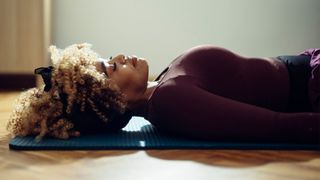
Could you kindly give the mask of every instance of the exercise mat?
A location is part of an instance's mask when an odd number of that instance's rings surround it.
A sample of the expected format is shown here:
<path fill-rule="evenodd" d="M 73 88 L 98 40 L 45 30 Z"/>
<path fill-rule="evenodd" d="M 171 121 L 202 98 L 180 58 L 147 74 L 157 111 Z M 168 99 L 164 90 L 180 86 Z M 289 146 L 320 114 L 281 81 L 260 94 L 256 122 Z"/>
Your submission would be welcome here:
<path fill-rule="evenodd" d="M 277 150 L 281 149 L 286 150 L 320 150 L 320 144 L 296 144 L 274 143 L 246 143 L 220 142 L 200 140 L 171 136 L 167 134 L 161 133 L 147 121 L 140 117 L 133 117 L 128 124 L 122 131 L 114 133 L 109 133 L 90 135 L 83 135 L 79 137 L 73 137 L 67 140 L 64 140 L 46 137 L 39 142 L 35 141 L 35 136 L 19 137 L 12 138 L 9 144 L 10 149 L 19 150 L 96 150 L 119 149 L 264 149 Z"/>

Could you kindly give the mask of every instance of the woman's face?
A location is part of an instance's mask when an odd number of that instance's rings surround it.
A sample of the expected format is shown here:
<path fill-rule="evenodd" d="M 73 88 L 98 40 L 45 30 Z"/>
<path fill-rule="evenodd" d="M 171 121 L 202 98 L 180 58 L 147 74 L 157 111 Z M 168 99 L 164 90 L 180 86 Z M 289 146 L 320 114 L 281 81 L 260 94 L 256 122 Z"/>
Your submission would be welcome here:
<path fill-rule="evenodd" d="M 148 77 L 148 65 L 146 60 L 141 58 L 137 58 L 136 56 L 125 56 L 121 54 L 109 60 L 101 59 L 96 63 L 97 70 L 106 74 L 108 78 L 115 82 L 119 87 L 122 93 L 126 94 L 127 101 L 134 101 L 138 97 L 144 93 L 147 87 Z"/>

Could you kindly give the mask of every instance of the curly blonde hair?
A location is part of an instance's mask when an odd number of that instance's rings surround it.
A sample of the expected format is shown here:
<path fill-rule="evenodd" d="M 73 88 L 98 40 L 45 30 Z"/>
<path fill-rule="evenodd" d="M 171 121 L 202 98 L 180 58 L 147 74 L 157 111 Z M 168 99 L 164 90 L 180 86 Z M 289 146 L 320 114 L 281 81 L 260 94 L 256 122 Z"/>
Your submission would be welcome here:
<path fill-rule="evenodd" d="M 33 88 L 21 93 L 20 97 L 16 100 L 15 107 L 7 124 L 7 128 L 13 136 L 18 136 L 37 135 L 36 139 L 40 140 L 45 136 L 49 136 L 63 139 L 67 139 L 71 136 L 79 136 L 82 131 L 96 131 L 109 121 L 111 115 L 115 112 L 123 115 L 127 104 L 124 99 L 124 95 L 120 91 L 117 85 L 112 82 L 104 73 L 97 71 L 95 64 L 97 62 L 98 56 L 95 52 L 91 50 L 91 45 L 85 43 L 83 44 L 75 44 L 68 47 L 63 50 L 59 49 L 54 46 L 50 46 L 51 57 L 53 69 L 51 76 L 51 82 L 52 86 L 48 92 L 44 91 L 44 87 Z M 87 127 L 88 124 L 93 126 Z"/>

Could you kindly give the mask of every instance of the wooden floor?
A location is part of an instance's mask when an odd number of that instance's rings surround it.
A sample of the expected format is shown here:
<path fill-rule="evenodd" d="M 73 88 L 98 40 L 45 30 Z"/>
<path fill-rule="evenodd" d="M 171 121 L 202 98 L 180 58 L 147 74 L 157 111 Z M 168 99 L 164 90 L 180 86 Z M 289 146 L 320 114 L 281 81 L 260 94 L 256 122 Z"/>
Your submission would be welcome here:
<path fill-rule="evenodd" d="M 12 106 L 13 101 L 17 96 L 18 92 L 2 92 L 0 95 L 0 180 L 23 179 L 42 179 L 109 179 L 113 180 L 124 179 L 154 180 L 175 179 L 242 179 L 264 179 L 268 180 L 283 179 L 320 179 L 320 151 L 300 151 L 240 150 L 159 150 L 137 151 L 128 150 L 84 151 L 14 151 L 8 149 L 8 142 L 10 138 L 5 129 L 5 124 L 8 119 Z"/>

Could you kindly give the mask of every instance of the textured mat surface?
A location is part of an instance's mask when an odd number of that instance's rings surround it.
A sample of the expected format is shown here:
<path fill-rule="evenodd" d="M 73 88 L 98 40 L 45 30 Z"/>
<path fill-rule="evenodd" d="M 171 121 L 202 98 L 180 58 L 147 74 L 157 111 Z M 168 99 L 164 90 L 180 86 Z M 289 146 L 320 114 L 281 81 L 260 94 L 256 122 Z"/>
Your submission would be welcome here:
<path fill-rule="evenodd" d="M 251 143 L 245 143 L 219 142 L 196 140 L 180 138 L 174 137 L 159 133 L 151 124 L 142 118 L 138 117 L 133 117 L 125 128 L 121 132 L 91 135 L 71 138 L 67 140 L 63 140 L 51 138 L 45 138 L 40 142 L 35 141 L 34 137 L 17 137 L 11 140 L 9 144 L 10 149 L 21 150 L 94 150 L 117 149 L 291 149 L 320 150 L 320 144 L 285 144 Z"/>

